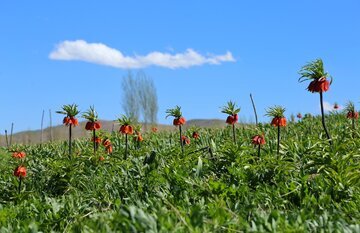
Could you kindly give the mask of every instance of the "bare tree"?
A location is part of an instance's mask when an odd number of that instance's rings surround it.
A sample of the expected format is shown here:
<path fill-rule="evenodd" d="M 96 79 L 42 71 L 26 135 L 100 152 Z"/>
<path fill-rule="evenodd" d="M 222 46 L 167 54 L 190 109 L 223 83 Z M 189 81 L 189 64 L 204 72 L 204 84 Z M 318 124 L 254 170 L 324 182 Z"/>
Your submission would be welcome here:
<path fill-rule="evenodd" d="M 138 98 L 137 87 L 138 85 L 136 80 L 132 72 L 130 70 L 127 75 L 123 78 L 122 84 L 123 92 L 123 99 L 122 106 L 126 116 L 128 116 L 132 119 L 137 122 L 139 119 L 140 111 L 140 107 Z"/>
<path fill-rule="evenodd" d="M 125 78 L 124 78 L 122 83 L 123 91 L 123 108 L 127 116 L 129 116 L 136 121 L 139 121 L 141 116 L 145 126 L 150 123 L 152 124 L 156 124 L 157 120 L 158 107 L 157 96 L 155 85 L 152 79 L 151 79 L 142 71 L 137 72 L 136 77 L 134 75 L 130 70 Z"/>
<path fill-rule="evenodd" d="M 137 88 L 139 100 L 142 118 L 145 125 L 145 127 L 150 123 L 152 124 L 156 124 L 157 120 L 158 105 L 157 100 L 157 95 L 155 86 L 153 80 L 148 77 L 143 71 L 139 71 L 137 74 L 138 90 Z"/>

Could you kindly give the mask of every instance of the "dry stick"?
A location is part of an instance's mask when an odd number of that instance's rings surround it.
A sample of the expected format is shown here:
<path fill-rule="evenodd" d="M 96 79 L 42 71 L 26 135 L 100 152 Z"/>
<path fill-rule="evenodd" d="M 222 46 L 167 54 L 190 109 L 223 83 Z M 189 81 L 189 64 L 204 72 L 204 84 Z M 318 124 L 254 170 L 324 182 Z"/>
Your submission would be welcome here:
<path fill-rule="evenodd" d="M 111 133 L 115 132 L 114 131 L 114 122 L 112 125 Z"/>
<path fill-rule="evenodd" d="M 44 109 L 42 113 L 41 126 L 41 137 L 40 141 L 41 145 L 40 146 L 42 145 L 43 141 L 43 127 L 44 117 L 45 111 Z"/>
<path fill-rule="evenodd" d="M 49 118 L 50 122 L 50 140 L 52 143 L 53 139 L 52 124 L 52 116 L 50 108 L 49 111 L 49 116 L 50 120 Z"/>
<path fill-rule="evenodd" d="M 10 137 L 10 141 L 9 145 L 11 146 L 12 145 L 13 131 L 14 123 L 12 123 L 11 128 Z"/>
<path fill-rule="evenodd" d="M 179 125 L 180 139 L 181 148 L 182 152 L 182 155 L 184 155 L 184 150 L 182 136 L 182 129 L 181 125 Z"/>
<path fill-rule="evenodd" d="M 250 96 L 253 108 L 255 116 L 256 125 L 258 125 L 258 118 L 256 109 L 255 104 L 253 100 L 252 94 L 250 92 Z"/>
<path fill-rule="evenodd" d="M 332 147 L 332 140 L 330 135 L 327 129 L 325 122 L 324 108 L 323 105 L 323 95 L 321 91 L 320 92 L 320 100 L 321 108 L 322 120 L 322 124 L 325 131 L 327 137 L 329 141 L 329 143 Z"/>
<path fill-rule="evenodd" d="M 8 130 L 5 130 L 6 144 L 7 148 L 9 148 L 8 136 L 7 131 Z"/>

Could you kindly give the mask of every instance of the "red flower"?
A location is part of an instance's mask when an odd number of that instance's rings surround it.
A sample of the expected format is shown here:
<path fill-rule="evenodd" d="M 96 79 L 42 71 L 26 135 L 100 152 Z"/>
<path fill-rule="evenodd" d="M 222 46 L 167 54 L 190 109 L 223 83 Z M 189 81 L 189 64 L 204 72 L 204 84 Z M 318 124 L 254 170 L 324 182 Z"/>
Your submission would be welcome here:
<path fill-rule="evenodd" d="M 182 137 L 181 135 L 182 143 L 185 145 L 189 145 L 190 143 L 190 139 L 187 137 L 183 135 Z"/>
<path fill-rule="evenodd" d="M 108 154 L 112 154 L 113 150 L 113 149 L 112 145 L 105 147 L 105 149 Z"/>
<path fill-rule="evenodd" d="M 16 167 L 14 171 L 14 176 L 19 177 L 26 177 L 27 172 L 26 167 L 19 165 L 21 166 Z"/>
<path fill-rule="evenodd" d="M 233 114 L 235 115 L 231 115 L 227 117 L 226 122 L 227 124 L 231 124 L 231 125 L 235 124 L 238 120 L 238 114 Z"/>
<path fill-rule="evenodd" d="M 101 126 L 100 122 L 94 121 L 96 122 L 92 122 L 90 121 L 86 123 L 85 129 L 88 130 L 97 130 L 101 128 Z"/>
<path fill-rule="evenodd" d="M 175 118 L 173 121 L 173 125 L 178 126 L 179 125 L 183 125 L 187 122 L 186 121 L 184 117 L 179 117 L 181 118 Z"/>
<path fill-rule="evenodd" d="M 102 143 L 104 147 L 105 146 L 106 147 L 111 145 L 111 141 L 108 139 L 104 139 Z"/>
<path fill-rule="evenodd" d="M 93 136 L 92 138 L 92 142 L 96 142 L 94 143 L 99 144 L 101 143 L 101 138 L 96 136 L 95 139 Z"/>
<path fill-rule="evenodd" d="M 338 104 L 335 103 L 333 108 L 336 110 L 340 108 L 339 107 Z"/>
<path fill-rule="evenodd" d="M 134 141 L 138 141 L 139 142 L 143 141 L 143 138 L 140 132 L 138 132 L 134 138 Z"/>
<path fill-rule="evenodd" d="M 26 153 L 24 152 L 13 152 L 12 156 L 13 158 L 17 158 L 21 159 L 25 157 L 26 155 Z"/>
<path fill-rule="evenodd" d="M 158 130 L 156 127 L 152 127 L 151 131 L 152 129 L 152 132 L 156 133 Z"/>
<path fill-rule="evenodd" d="M 102 143 L 105 148 L 105 151 L 109 154 L 111 154 L 113 151 L 112 145 L 110 140 L 108 139 L 104 139 Z"/>
<path fill-rule="evenodd" d="M 193 132 L 192 137 L 195 139 L 199 139 L 200 135 L 199 136 L 198 132 Z"/>
<path fill-rule="evenodd" d="M 359 113 L 357 112 L 349 111 L 347 114 L 347 118 L 352 119 L 358 119 L 359 115 Z"/>
<path fill-rule="evenodd" d="M 272 119 L 271 124 L 271 125 L 275 126 L 279 126 L 282 127 L 286 126 L 286 118 L 284 117 L 276 117 Z"/>
<path fill-rule="evenodd" d="M 121 126 L 119 131 L 124 134 L 128 134 L 132 135 L 134 132 L 133 127 L 130 125 L 123 125 Z"/>
<path fill-rule="evenodd" d="M 330 84 L 328 80 L 327 81 L 325 77 L 321 77 L 323 78 L 315 79 L 312 81 L 310 83 L 308 87 L 308 91 L 313 92 L 311 93 L 318 92 L 325 92 L 329 90 Z"/>
<path fill-rule="evenodd" d="M 63 123 L 63 124 L 67 125 L 65 126 L 72 125 L 77 126 L 78 124 L 78 120 L 76 118 L 72 117 L 70 117 L 66 116 L 65 118 L 64 116 Z"/>
<path fill-rule="evenodd" d="M 300 113 L 298 113 L 297 116 L 297 118 L 301 119 L 302 118 L 302 114 Z"/>
<path fill-rule="evenodd" d="M 99 161 L 104 161 L 106 159 L 102 156 L 100 156 L 99 159 Z"/>
<path fill-rule="evenodd" d="M 265 140 L 264 135 L 256 135 L 252 137 L 252 144 L 257 145 L 264 145 L 266 143 Z"/>

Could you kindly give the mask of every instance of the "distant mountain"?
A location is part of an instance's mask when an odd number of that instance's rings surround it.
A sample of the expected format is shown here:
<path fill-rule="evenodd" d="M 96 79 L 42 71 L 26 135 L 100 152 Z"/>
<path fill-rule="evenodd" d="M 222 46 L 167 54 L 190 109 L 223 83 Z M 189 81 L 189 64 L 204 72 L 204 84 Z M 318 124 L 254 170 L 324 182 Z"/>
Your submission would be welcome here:
<path fill-rule="evenodd" d="M 32 130 L 30 131 L 24 131 L 16 133 L 12 136 L 12 144 L 31 144 L 40 143 L 41 139 L 41 130 Z M 225 127 L 225 121 L 217 119 L 193 119 L 187 121 L 183 129 L 187 129 L 193 127 L 207 128 L 210 127 Z M 68 127 L 61 125 L 52 127 L 52 137 L 53 141 L 58 141 L 67 140 L 68 136 Z M 78 127 L 73 127 L 72 134 L 74 138 L 78 138 L 88 136 L 89 132 L 84 129 L 86 122 L 80 122 Z M 110 121 L 100 120 L 102 125 L 102 129 L 106 131 L 118 130 L 119 126 L 116 122 Z M 51 140 L 50 128 L 43 129 L 43 141 L 46 142 Z M 176 130 L 176 127 L 170 125 L 166 125 L 160 124 L 156 126 L 159 130 Z M 0 146 L 6 146 L 6 139 L 4 135 L 0 135 Z M 151 130 L 151 126 L 147 127 L 143 126 L 143 130 Z M 10 135 L 8 135 L 8 141 L 10 141 Z"/>

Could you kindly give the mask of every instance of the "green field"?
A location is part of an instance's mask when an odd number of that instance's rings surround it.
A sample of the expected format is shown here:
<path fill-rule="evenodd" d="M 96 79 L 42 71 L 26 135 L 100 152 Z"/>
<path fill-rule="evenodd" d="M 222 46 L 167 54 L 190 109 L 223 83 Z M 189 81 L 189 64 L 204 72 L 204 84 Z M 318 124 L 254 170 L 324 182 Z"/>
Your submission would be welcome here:
<path fill-rule="evenodd" d="M 360 135 L 358 130 L 352 130 L 351 123 L 344 114 L 332 114 L 326 116 L 329 130 L 333 139 L 333 146 L 329 145 L 323 130 L 320 117 L 307 117 L 297 123 L 293 122 L 281 129 L 280 151 L 277 155 L 277 129 L 269 124 L 236 126 L 237 144 L 232 143 L 232 127 L 213 129 L 197 129 L 201 139 L 192 139 L 192 128 L 183 133 L 191 138 L 191 143 L 185 146 L 185 151 L 182 155 L 177 131 L 148 132 L 143 134 L 144 140 L 139 147 L 130 139 L 128 159 L 124 160 L 125 137 L 117 132 L 110 135 L 114 151 L 112 155 L 107 155 L 103 147 L 99 147 L 95 156 L 90 137 L 74 140 L 73 154 L 69 157 L 67 141 L 38 145 L 13 145 L 9 150 L 4 147 L 0 150 L 0 232 L 192 232 L 360 232 Z M 251 144 L 251 137 L 260 131 L 265 133 L 266 144 L 262 146 L 260 158 L 256 147 Z M 23 180 L 20 193 L 18 193 L 19 179 L 13 175 L 14 168 L 22 162 L 27 168 L 27 175 Z M 12 158 L 11 150 L 21 150 L 28 153 L 24 161 Z M 98 160 L 100 156 L 105 157 L 103 161 Z"/>

